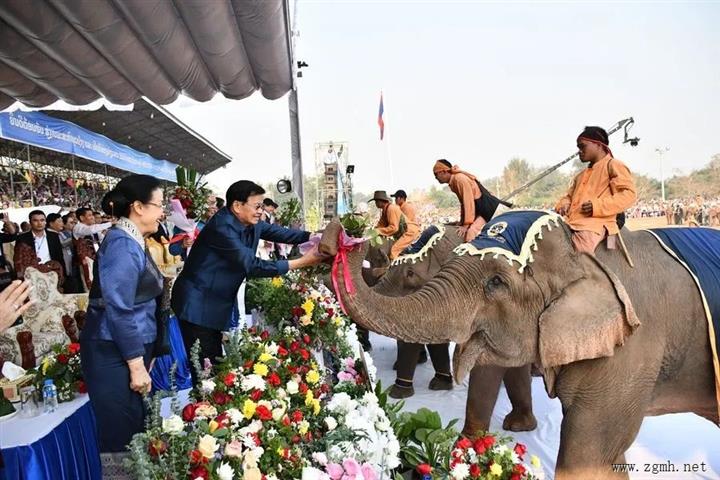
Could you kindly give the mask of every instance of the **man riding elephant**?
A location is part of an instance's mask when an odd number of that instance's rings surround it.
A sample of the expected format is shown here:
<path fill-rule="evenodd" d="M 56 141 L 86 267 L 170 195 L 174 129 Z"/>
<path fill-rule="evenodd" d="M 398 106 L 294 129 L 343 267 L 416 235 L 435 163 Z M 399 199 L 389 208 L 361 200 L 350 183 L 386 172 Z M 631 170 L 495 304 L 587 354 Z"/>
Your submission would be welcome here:
<path fill-rule="evenodd" d="M 457 381 L 477 364 L 519 367 L 535 361 L 543 370 L 548 394 L 561 400 L 564 415 L 556 471 L 556 480 L 626 478 L 628 474 L 614 472 L 611 465 L 625 463 L 624 453 L 632 443 L 645 416 L 691 411 L 716 423 L 720 421 L 713 351 L 718 340 L 710 335 L 705 298 L 688 266 L 658 241 L 657 232 L 637 231 L 624 234 L 625 243 L 634 254 L 635 268 L 630 267 L 621 253 L 600 245 L 593 256 L 574 249 L 571 228 L 555 213 L 520 210 L 495 217 L 472 243 L 462 245 L 437 274 L 418 291 L 403 297 L 383 297 L 363 284 L 359 274 L 364 249 L 348 252 L 346 265 L 340 265 L 338 292 L 352 319 L 381 334 L 415 343 L 440 343 L 452 341 L 463 345 L 454 352 L 454 374 Z M 720 233 L 709 229 L 672 229 L 687 236 L 686 242 L 698 251 L 719 265 Z M 331 224 L 321 242 L 321 250 L 332 254 L 338 230 Z M 347 267 L 356 290 L 350 295 L 342 277 Z M 720 271 L 711 265 L 711 271 L 720 285 Z M 717 304 L 720 294 L 714 296 L 708 304 Z"/>

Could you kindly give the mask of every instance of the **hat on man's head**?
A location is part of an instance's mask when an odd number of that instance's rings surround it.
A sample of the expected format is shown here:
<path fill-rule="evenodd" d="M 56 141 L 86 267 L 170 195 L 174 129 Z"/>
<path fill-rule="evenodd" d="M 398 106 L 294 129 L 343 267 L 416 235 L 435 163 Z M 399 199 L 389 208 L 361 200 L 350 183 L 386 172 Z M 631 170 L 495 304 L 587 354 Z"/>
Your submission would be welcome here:
<path fill-rule="evenodd" d="M 270 206 L 274 208 L 278 208 L 278 204 L 273 201 L 272 199 L 268 198 L 264 198 L 263 202 L 264 206 Z"/>
<path fill-rule="evenodd" d="M 407 198 L 407 195 L 405 191 L 401 189 L 400 189 L 395 192 L 395 193 L 391 195 L 391 197 L 408 199 Z"/>
<path fill-rule="evenodd" d="M 375 191 L 373 196 L 371 200 L 372 201 L 382 200 L 383 201 L 392 202 L 392 199 L 387 195 L 386 191 Z"/>

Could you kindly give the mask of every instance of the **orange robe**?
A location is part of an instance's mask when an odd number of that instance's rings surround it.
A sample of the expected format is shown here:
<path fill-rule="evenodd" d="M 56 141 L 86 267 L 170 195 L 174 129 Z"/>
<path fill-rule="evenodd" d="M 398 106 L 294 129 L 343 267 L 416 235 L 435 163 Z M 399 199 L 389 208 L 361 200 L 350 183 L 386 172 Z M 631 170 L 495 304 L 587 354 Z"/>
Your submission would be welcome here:
<path fill-rule="evenodd" d="M 567 194 L 560 199 L 556 206 L 556 210 L 566 209 L 566 220 L 569 225 L 578 235 L 574 241 L 580 250 L 593 253 L 596 246 L 607 235 L 617 234 L 619 230 L 616 221 L 616 215 L 626 210 L 636 202 L 637 198 L 633 176 L 625 164 L 607 154 L 604 158 L 580 172 L 575 178 Z M 581 205 L 587 201 L 591 202 L 593 207 L 592 216 L 581 214 Z"/>
<path fill-rule="evenodd" d="M 408 205 L 407 210 L 411 216 L 406 215 L 401 207 L 395 204 L 390 203 L 384 208 L 381 216 L 376 226 L 376 229 L 380 235 L 392 237 L 398 233 L 400 226 L 400 218 L 405 215 L 405 222 L 407 227 L 405 232 L 400 238 L 396 240 L 391 249 L 389 257 L 393 260 L 408 246 L 419 236 L 419 225 L 416 220 L 414 208 L 406 202 L 403 206 Z"/>

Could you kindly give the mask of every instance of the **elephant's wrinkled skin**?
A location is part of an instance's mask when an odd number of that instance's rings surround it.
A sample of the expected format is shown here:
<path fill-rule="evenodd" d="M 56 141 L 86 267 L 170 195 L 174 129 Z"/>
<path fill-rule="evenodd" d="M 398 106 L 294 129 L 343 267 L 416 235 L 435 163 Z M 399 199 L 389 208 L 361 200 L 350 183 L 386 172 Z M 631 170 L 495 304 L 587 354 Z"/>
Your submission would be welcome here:
<path fill-rule="evenodd" d="M 503 429 L 513 431 L 529 431 L 536 428 L 537 424 L 532 409 L 530 365 L 512 368 L 489 365 L 479 365 L 471 369 L 463 434 L 472 437 L 488 429 L 501 384 L 503 380 L 513 407 L 504 420 Z M 426 256 L 413 262 L 400 263 L 391 266 L 379 280 L 373 284 L 368 283 L 376 293 L 388 296 L 401 297 L 417 291 L 437 274 L 444 263 L 452 257 L 454 249 L 463 241 L 461 236 L 457 234 L 457 227 L 445 226 L 445 233 L 432 248 L 428 249 Z M 367 281 L 365 273 L 367 269 L 363 269 L 363 278 Z"/>
<path fill-rule="evenodd" d="M 690 411 L 717 423 L 718 418 L 707 323 L 701 297 L 689 273 L 663 250 L 649 232 L 622 232 L 636 268 L 630 268 L 620 251 L 599 246 L 595 257 L 573 251 L 568 228 L 545 230 L 533 263 L 520 274 L 517 263 L 509 265 L 506 259 L 465 255 L 451 259 L 432 280 L 412 295 L 396 298 L 378 295 L 363 284 L 357 272 L 352 274 L 358 291 L 351 297 L 341 283 L 339 293 L 354 320 L 377 332 L 409 342 L 437 343 L 453 341 L 465 347 L 454 358 L 456 376 L 462 377 L 469 367 L 479 363 L 517 367 L 534 362 L 544 368 L 547 390 L 561 400 L 564 415 L 556 471 L 557 480 L 627 478 L 627 474 L 612 473 L 611 463 L 624 463 L 624 453 L 636 437 L 644 416 Z M 363 249 L 349 254 L 351 268 L 358 272 Z M 334 237 L 330 231 L 321 245 L 331 252 Z M 415 327 L 420 320 L 426 328 Z"/>

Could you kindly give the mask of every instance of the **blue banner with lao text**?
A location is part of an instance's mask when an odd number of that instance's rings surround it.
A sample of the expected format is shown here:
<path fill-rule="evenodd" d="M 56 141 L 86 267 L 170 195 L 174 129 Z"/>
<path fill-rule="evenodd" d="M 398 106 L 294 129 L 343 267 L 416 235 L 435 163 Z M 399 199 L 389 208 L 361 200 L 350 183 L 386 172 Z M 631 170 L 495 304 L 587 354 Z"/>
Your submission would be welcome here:
<path fill-rule="evenodd" d="M 23 112 L 0 113 L 0 137 L 26 144 L 55 151 L 75 155 L 96 162 L 134 173 L 151 175 L 157 178 L 174 182 L 176 178 L 175 170 L 177 165 L 164 160 L 159 160 L 149 155 L 116 142 L 102 135 L 92 132 L 70 122 L 54 118 L 38 112 Z"/>

